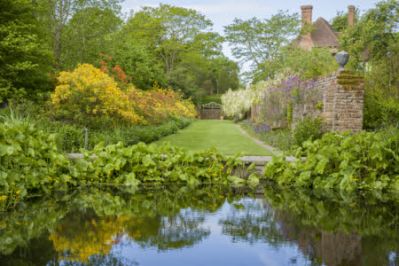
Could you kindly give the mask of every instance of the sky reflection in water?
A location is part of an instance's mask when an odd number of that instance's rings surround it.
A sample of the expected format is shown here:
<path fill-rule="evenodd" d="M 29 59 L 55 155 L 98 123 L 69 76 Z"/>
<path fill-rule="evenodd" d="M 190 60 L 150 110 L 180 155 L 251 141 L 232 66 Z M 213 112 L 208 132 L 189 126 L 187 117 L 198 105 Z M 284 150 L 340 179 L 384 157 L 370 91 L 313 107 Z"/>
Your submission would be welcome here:
<path fill-rule="evenodd" d="M 186 188 L 166 190 L 153 190 L 132 194 L 100 190 L 82 191 L 71 194 L 55 195 L 51 197 L 22 204 L 14 210 L 0 214 L 0 265 L 101 265 L 275 265 L 399 265 L 398 253 L 399 249 L 399 203 L 391 198 L 385 200 L 353 196 L 345 197 L 334 195 L 313 195 L 308 192 L 267 190 L 264 195 L 255 196 L 218 187 L 191 190 Z"/>

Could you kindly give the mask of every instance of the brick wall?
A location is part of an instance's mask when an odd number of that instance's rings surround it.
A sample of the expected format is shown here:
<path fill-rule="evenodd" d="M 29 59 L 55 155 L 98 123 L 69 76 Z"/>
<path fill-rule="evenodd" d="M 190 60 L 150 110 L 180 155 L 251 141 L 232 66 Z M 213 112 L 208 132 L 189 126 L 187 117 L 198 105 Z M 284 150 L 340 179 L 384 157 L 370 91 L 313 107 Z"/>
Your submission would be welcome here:
<path fill-rule="evenodd" d="M 348 71 L 344 71 L 333 76 L 324 94 L 324 107 L 322 116 L 325 122 L 326 129 L 330 131 L 346 131 L 348 130 L 356 132 L 362 130 L 363 120 L 364 94 L 364 83 L 362 78 Z"/>
<path fill-rule="evenodd" d="M 312 80 L 302 81 L 292 78 L 287 82 L 282 82 L 281 86 L 266 89 L 267 93 L 264 94 L 264 98 L 252 108 L 251 117 L 252 121 L 256 123 L 264 123 L 268 125 L 272 128 L 283 127 L 287 127 L 289 122 L 288 115 L 289 110 L 288 105 L 292 105 L 292 122 L 291 126 L 293 127 L 306 117 L 319 117 L 323 118 L 324 126 L 327 131 L 345 131 L 349 130 L 354 132 L 362 130 L 363 118 L 364 94 L 364 86 L 362 78 L 348 71 L 344 71 L 328 76 Z"/>

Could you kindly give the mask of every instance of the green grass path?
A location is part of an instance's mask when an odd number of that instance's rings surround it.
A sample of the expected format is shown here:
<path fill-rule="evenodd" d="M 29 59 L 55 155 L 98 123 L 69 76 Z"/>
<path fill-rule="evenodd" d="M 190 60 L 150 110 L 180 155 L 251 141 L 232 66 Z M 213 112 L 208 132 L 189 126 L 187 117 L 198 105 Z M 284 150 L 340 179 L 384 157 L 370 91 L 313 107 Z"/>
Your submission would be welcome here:
<path fill-rule="evenodd" d="M 260 155 L 264 156 L 271 155 L 271 152 L 255 143 L 250 137 L 243 135 L 238 125 L 237 125 L 230 121 L 212 120 L 198 120 L 193 122 L 190 126 L 173 135 L 168 136 L 155 143 L 161 143 L 168 142 L 173 145 L 183 148 L 190 151 L 200 151 L 214 147 L 223 154 L 228 155 L 233 155 L 240 153 L 243 155 Z"/>

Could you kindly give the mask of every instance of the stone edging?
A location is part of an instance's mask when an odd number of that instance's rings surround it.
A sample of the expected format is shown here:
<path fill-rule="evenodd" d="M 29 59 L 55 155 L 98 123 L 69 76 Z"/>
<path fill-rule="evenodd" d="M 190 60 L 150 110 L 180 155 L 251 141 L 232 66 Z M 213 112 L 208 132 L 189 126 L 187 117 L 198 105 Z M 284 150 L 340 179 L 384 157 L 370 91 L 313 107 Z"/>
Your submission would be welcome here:
<path fill-rule="evenodd" d="M 282 153 L 281 151 L 276 148 L 266 144 L 260 140 L 252 136 L 245 131 L 241 126 L 237 125 L 236 126 L 238 127 L 242 134 L 254 141 L 256 144 L 269 151 L 274 155 L 281 155 Z"/>

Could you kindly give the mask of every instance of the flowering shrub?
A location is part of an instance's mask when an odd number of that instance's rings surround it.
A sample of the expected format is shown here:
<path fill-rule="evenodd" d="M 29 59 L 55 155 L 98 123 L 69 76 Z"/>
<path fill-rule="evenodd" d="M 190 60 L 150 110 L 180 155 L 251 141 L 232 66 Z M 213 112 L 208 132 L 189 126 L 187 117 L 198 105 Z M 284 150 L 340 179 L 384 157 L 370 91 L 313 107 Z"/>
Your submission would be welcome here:
<path fill-rule="evenodd" d="M 51 97 L 51 101 L 55 117 L 72 121 L 79 124 L 88 125 L 92 125 L 100 121 L 113 121 L 114 124 L 122 121 L 132 124 L 142 123 L 143 119 L 139 115 L 134 112 L 128 97 L 123 91 L 119 89 L 114 79 L 91 65 L 87 64 L 82 64 L 71 72 L 60 72 L 58 79 L 59 83 Z"/>
<path fill-rule="evenodd" d="M 278 86 L 286 76 L 285 71 L 284 73 L 271 80 L 259 82 L 245 89 L 238 90 L 234 91 L 230 90 L 223 95 L 221 97 L 222 104 L 224 113 L 228 116 L 233 117 L 237 119 L 242 119 L 247 111 L 248 112 L 253 104 L 260 104 L 265 97 L 266 97 L 268 93 L 268 89 L 274 87 Z"/>
<path fill-rule="evenodd" d="M 61 72 L 58 79 L 59 83 L 51 97 L 51 101 L 55 117 L 82 125 L 93 127 L 113 125 L 118 125 L 122 122 L 129 125 L 134 124 L 158 124 L 170 118 L 194 118 L 196 115 L 195 105 L 189 100 L 183 99 L 181 94 L 170 89 L 162 89 L 156 85 L 152 90 L 146 91 L 137 89 L 127 83 L 123 84 L 128 89 L 122 90 L 118 87 L 125 80 L 122 69 L 120 69 L 118 79 L 119 84 L 102 69 L 98 69 L 88 64 L 79 65 L 73 72 Z"/>
<path fill-rule="evenodd" d="M 156 86 L 151 90 L 147 91 L 139 90 L 133 87 L 129 87 L 128 94 L 129 98 L 133 105 L 135 111 L 144 117 L 146 121 L 153 124 L 159 123 L 169 118 L 178 117 L 194 118 L 196 114 L 195 106 L 191 101 L 183 99 L 181 94 L 170 89 L 163 89 L 157 86 Z"/>
<path fill-rule="evenodd" d="M 118 85 L 123 87 L 124 88 L 131 80 L 131 79 L 125 72 L 120 65 L 114 65 L 112 68 L 112 57 L 108 55 L 102 53 L 100 55 L 102 59 L 100 62 L 100 67 L 101 71 L 107 74 L 112 77 L 116 81 L 117 81 Z"/>
<path fill-rule="evenodd" d="M 248 88 L 246 89 L 232 91 L 231 89 L 221 96 L 222 106 L 224 114 L 230 117 L 234 117 L 236 119 L 242 119 L 246 112 L 250 110 L 252 103 L 252 90 Z"/>

